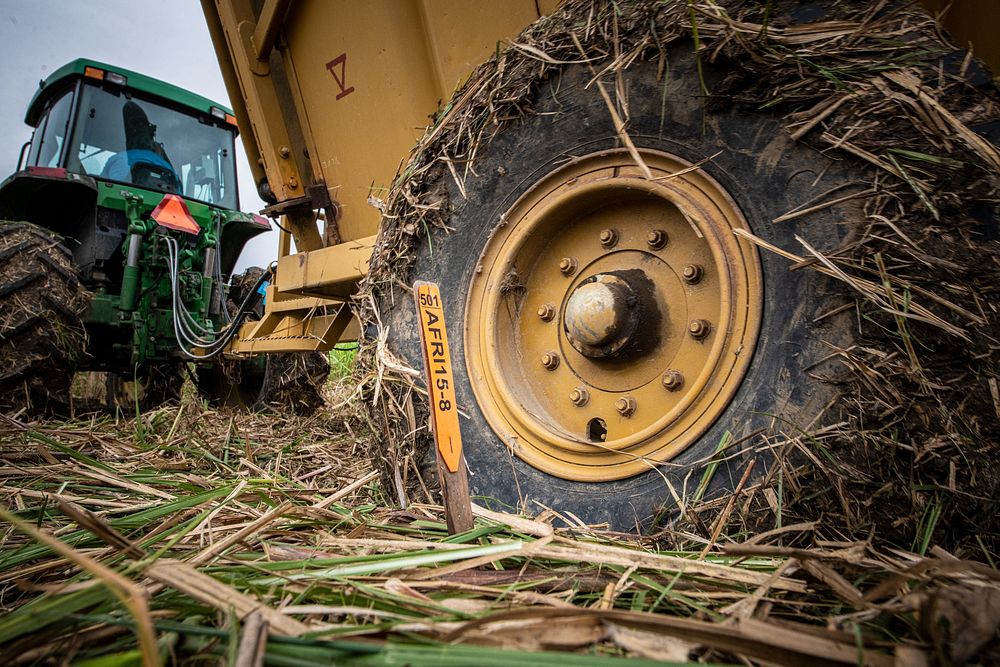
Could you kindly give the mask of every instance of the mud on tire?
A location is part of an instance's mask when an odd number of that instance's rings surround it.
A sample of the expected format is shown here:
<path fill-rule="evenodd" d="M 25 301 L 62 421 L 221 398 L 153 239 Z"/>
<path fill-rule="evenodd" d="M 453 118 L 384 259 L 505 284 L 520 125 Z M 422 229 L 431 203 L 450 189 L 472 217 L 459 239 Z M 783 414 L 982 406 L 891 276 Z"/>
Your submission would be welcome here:
<path fill-rule="evenodd" d="M 75 368 L 84 352 L 86 336 L 81 317 L 88 302 L 87 292 L 80 282 L 69 251 L 58 236 L 36 225 L 2 221 L 0 225 L 0 410 L 15 411 L 24 408 L 33 413 L 66 412 L 69 406 L 69 392 Z"/>

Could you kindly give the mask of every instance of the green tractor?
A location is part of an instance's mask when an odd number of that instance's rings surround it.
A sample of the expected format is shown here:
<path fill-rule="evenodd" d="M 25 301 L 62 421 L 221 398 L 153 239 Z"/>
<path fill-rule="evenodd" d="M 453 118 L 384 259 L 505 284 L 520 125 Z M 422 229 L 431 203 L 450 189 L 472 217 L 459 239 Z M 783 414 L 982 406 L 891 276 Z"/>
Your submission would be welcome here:
<path fill-rule="evenodd" d="M 244 319 L 257 317 L 270 272 L 258 270 L 247 276 L 232 275 L 246 241 L 271 229 L 268 219 L 239 211 L 235 160 L 236 122 L 230 110 L 205 98 L 141 74 L 79 58 L 42 81 L 24 117 L 35 133 L 22 149 L 17 170 L 0 187 L 0 410 L 65 413 L 69 409 L 74 376 L 79 371 L 102 373 L 103 402 L 114 407 L 148 409 L 178 397 L 186 369 L 192 369 L 199 388 L 212 402 L 262 409 L 272 396 L 294 397 L 288 406 L 298 412 L 310 412 L 322 402 L 318 392 L 329 367 L 320 353 L 232 359 L 222 353 Z"/>

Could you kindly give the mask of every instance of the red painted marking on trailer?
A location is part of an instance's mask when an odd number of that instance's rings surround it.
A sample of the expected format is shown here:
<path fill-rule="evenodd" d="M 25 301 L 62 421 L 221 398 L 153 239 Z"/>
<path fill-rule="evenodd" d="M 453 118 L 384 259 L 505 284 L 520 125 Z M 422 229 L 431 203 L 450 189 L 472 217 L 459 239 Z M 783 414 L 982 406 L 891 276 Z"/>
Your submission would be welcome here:
<path fill-rule="evenodd" d="M 340 90 L 336 97 L 336 101 L 341 99 L 355 90 L 354 86 L 346 87 L 346 53 L 343 53 L 326 64 L 326 67 L 332 75 Z"/>

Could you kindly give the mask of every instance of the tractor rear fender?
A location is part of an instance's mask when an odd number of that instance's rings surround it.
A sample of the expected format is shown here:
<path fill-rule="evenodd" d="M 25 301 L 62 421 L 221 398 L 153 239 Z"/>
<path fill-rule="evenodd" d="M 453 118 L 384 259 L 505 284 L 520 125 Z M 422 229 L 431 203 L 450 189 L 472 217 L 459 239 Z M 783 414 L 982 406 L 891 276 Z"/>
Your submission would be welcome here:
<path fill-rule="evenodd" d="M 224 276 L 231 276 L 236 264 L 247 242 L 251 239 L 270 230 L 270 224 L 266 219 L 259 216 L 248 216 L 239 214 L 230 216 L 228 221 L 224 224 L 219 245 L 221 269 Z"/>
<path fill-rule="evenodd" d="M 122 215 L 114 215 L 114 211 L 106 211 L 107 215 L 99 215 L 97 205 L 100 184 L 93 178 L 59 169 L 29 167 L 10 176 L 0 186 L 0 219 L 31 222 L 63 236 L 73 254 L 73 261 L 79 270 L 81 279 L 85 284 L 91 281 L 95 262 L 109 260 L 120 247 L 127 226 Z"/>
<path fill-rule="evenodd" d="M 83 220 L 93 217 L 93 210 L 96 205 L 98 188 L 98 182 L 90 177 L 53 168 L 29 167 L 13 174 L 0 184 L 0 217 L 9 220 L 25 220 L 52 230 L 64 236 L 76 236 L 76 231 Z"/>

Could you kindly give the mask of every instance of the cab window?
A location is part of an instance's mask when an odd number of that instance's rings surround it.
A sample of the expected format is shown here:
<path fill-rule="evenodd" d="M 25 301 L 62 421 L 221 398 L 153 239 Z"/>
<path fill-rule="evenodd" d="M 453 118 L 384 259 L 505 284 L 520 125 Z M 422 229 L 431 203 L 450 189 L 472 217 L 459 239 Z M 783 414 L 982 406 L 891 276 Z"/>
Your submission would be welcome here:
<path fill-rule="evenodd" d="M 28 158 L 28 165 L 52 167 L 60 166 L 59 162 L 66 139 L 73 96 L 72 91 L 68 91 L 50 106 L 35 132 Z"/>
<path fill-rule="evenodd" d="M 181 194 L 192 199 L 229 208 L 237 208 L 235 168 L 235 133 L 230 127 L 221 125 L 206 115 L 185 111 L 129 91 L 107 89 L 86 83 L 81 88 L 81 99 L 68 168 L 72 171 L 148 189 Z"/>

